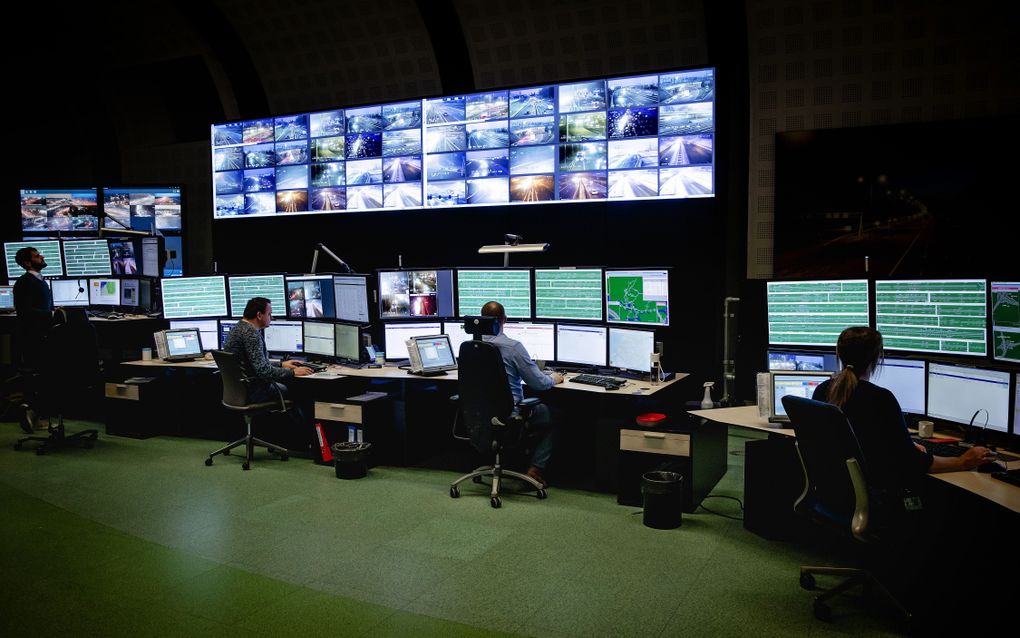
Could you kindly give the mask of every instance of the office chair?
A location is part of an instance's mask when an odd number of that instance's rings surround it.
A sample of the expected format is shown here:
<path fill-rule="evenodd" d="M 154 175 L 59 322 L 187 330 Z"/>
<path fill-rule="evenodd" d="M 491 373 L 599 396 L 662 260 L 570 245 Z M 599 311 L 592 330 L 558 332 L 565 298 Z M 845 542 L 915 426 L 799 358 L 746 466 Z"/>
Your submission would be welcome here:
<path fill-rule="evenodd" d="M 856 434 L 843 412 L 834 405 L 795 396 L 784 396 L 782 401 L 796 434 L 796 446 L 805 476 L 805 489 L 794 505 L 794 509 L 814 522 L 853 540 L 862 550 L 864 564 L 876 564 L 883 538 L 877 530 L 875 514 L 868 488 L 866 464 Z M 846 576 L 844 581 L 818 595 L 814 602 L 814 615 L 821 620 L 831 620 L 831 611 L 826 602 L 860 584 L 865 592 L 878 591 L 897 611 L 905 622 L 912 622 L 912 615 L 877 578 L 872 570 L 853 567 L 801 566 L 800 583 L 804 589 L 816 590 L 815 575 Z"/>
<path fill-rule="evenodd" d="M 279 453 L 281 462 L 289 459 L 288 451 L 284 448 L 261 440 L 252 436 L 252 420 L 256 415 L 274 412 L 287 412 L 292 406 L 292 401 L 284 399 L 281 392 L 278 401 L 255 403 L 249 403 L 247 399 L 247 383 L 251 382 L 245 375 L 236 356 L 229 352 L 216 350 L 212 353 L 223 383 L 223 394 L 222 405 L 228 409 L 242 414 L 246 424 L 246 436 L 211 453 L 205 461 L 206 466 L 212 466 L 214 456 L 221 454 L 228 456 L 233 448 L 245 445 L 245 456 L 242 466 L 242 470 L 250 470 L 255 445 L 266 448 L 271 453 Z"/>
<path fill-rule="evenodd" d="M 87 398 L 90 390 L 97 388 L 101 381 L 101 363 L 95 331 L 82 308 L 61 308 L 54 314 L 55 322 L 43 344 L 37 368 L 22 368 L 26 383 L 38 389 L 36 395 L 51 414 L 46 436 L 29 436 L 19 439 L 14 446 L 15 450 L 23 450 L 25 442 L 41 442 L 35 451 L 38 456 L 50 450 L 78 444 L 91 449 L 98 437 L 98 430 L 89 429 L 69 434 L 65 432 L 64 413 L 66 408 Z"/>
<path fill-rule="evenodd" d="M 507 380 L 504 363 L 497 347 L 479 340 L 462 342 L 459 353 L 459 394 L 452 398 L 459 406 L 458 416 L 462 416 L 468 436 L 458 435 L 455 420 L 454 437 L 468 441 L 481 454 L 494 453 L 494 465 L 482 466 L 454 481 L 449 489 L 451 498 L 459 498 L 459 485 L 468 479 L 480 484 L 483 477 L 492 477 L 490 503 L 493 508 L 501 507 L 500 493 L 503 477 L 510 477 L 524 481 L 535 489 L 538 499 L 546 499 L 547 493 L 539 482 L 525 474 L 505 469 L 501 466 L 500 453 L 505 446 L 522 444 L 528 425 L 528 420 L 535 407 L 541 403 L 538 398 L 527 398 L 515 405 Z"/>

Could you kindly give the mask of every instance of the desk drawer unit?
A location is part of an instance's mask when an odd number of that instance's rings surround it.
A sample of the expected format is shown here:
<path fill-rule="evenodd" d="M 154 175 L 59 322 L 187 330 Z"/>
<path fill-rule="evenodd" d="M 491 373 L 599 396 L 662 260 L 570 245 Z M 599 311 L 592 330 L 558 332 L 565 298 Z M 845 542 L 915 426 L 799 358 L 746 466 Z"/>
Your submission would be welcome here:
<path fill-rule="evenodd" d="M 621 429 L 620 434 L 620 451 L 627 451 L 685 457 L 690 455 L 690 434 Z"/>
<path fill-rule="evenodd" d="M 348 404 L 344 403 L 333 403 L 316 401 L 314 405 L 314 415 L 316 419 L 335 421 L 354 424 L 363 424 L 363 407 L 359 405 Z"/>
<path fill-rule="evenodd" d="M 140 395 L 139 386 L 134 384 L 114 383 L 105 383 L 105 396 L 109 398 L 130 400 L 133 401 L 140 401 Z"/>

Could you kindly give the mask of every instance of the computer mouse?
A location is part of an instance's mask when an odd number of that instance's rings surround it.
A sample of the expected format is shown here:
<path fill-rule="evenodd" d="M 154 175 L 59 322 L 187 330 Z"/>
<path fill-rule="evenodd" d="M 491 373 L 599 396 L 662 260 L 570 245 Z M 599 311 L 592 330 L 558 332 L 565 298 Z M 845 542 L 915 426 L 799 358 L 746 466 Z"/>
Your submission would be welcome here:
<path fill-rule="evenodd" d="M 990 473 L 994 472 L 1005 471 L 1006 469 L 1002 464 L 995 462 L 986 462 L 978 466 L 975 470 L 981 473 Z"/>
<path fill-rule="evenodd" d="M 614 391 L 618 390 L 623 386 L 615 385 L 607 385 L 605 386 L 604 386 L 606 391 Z"/>

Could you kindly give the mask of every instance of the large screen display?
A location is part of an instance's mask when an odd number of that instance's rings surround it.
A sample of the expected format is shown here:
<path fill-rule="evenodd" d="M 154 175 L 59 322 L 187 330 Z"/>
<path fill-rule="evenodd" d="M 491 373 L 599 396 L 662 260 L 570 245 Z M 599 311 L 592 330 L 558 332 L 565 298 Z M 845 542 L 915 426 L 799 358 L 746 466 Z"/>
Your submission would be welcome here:
<path fill-rule="evenodd" d="M 767 308 L 769 343 L 777 345 L 806 345 L 835 347 L 839 335 L 845 328 L 853 326 L 870 326 L 868 280 L 820 280 L 816 281 L 788 281 L 767 283 Z"/>
<path fill-rule="evenodd" d="M 220 124 L 211 126 L 214 218 L 225 218 L 390 209 L 641 199 L 706 197 L 714 195 L 714 69 L 694 70 L 484 92 Z"/>
<path fill-rule="evenodd" d="M 875 287 L 876 329 L 882 332 L 885 348 L 921 352 L 982 356 L 986 354 L 986 320 L 987 308 L 985 280 L 959 280 L 899 280 L 877 281 Z"/>
<path fill-rule="evenodd" d="M 142 231 L 161 230 L 181 230 L 182 224 L 181 189 L 178 185 L 157 187 L 103 187 L 104 212 L 110 219 L 104 220 L 103 226 L 114 230 L 127 228 Z"/>
<path fill-rule="evenodd" d="M 21 200 L 22 230 L 27 232 L 76 231 L 96 231 L 98 227 L 98 209 L 97 188 L 58 188 L 56 189 L 24 189 L 20 190 Z"/>
<path fill-rule="evenodd" d="M 991 289 L 992 347 L 993 357 L 998 360 L 1020 363 L 1020 281 L 1015 282 L 991 282 Z"/>

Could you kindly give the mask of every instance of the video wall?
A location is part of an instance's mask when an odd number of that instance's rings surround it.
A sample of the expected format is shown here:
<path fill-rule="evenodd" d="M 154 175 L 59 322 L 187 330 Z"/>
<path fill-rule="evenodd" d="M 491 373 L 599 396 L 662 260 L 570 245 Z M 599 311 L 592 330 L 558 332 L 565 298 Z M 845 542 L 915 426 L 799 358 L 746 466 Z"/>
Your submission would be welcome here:
<path fill-rule="evenodd" d="M 98 231 L 98 197 L 96 187 L 67 189 L 20 189 L 21 205 L 22 229 L 26 232 L 79 231 Z"/>
<path fill-rule="evenodd" d="M 212 125 L 213 214 L 215 219 L 367 210 L 636 199 L 709 197 L 714 195 L 714 69 L 694 70 L 486 92 Z"/>

